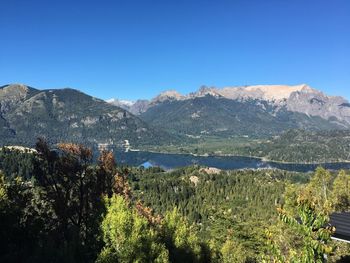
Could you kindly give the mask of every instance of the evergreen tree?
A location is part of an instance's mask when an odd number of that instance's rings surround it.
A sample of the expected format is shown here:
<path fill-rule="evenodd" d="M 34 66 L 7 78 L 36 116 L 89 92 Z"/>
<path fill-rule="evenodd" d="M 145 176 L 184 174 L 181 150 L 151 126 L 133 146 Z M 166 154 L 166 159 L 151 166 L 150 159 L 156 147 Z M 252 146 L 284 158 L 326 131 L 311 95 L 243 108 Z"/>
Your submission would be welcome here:
<path fill-rule="evenodd" d="M 125 199 L 122 196 L 114 195 L 110 198 L 106 198 L 105 202 L 107 209 L 107 213 L 103 220 L 102 224 L 103 240 L 105 245 L 96 262 L 106 263 L 104 262 L 119 262 L 124 263 L 131 262 L 168 262 L 168 252 L 164 245 L 160 241 L 156 231 L 150 225 L 147 219 L 138 214 L 137 210 L 135 208 L 131 208 Z"/>

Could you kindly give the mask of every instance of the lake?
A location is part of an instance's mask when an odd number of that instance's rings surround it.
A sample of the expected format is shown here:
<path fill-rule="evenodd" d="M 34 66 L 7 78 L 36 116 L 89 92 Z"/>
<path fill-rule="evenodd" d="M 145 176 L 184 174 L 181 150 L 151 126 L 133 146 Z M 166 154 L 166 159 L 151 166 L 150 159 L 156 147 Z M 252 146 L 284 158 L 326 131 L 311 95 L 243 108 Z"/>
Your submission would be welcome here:
<path fill-rule="evenodd" d="M 153 166 L 158 166 L 166 170 L 168 170 L 186 166 L 195 165 L 213 167 L 225 170 L 242 169 L 252 169 L 275 168 L 289 171 L 304 172 L 314 171 L 319 166 L 332 170 L 350 169 L 350 163 L 335 163 L 313 164 L 299 164 L 297 163 L 293 164 L 264 161 L 262 159 L 256 158 L 233 156 L 195 156 L 187 154 L 169 154 L 163 153 L 141 152 L 132 152 L 116 152 L 116 159 L 118 163 L 126 164 L 132 166 L 139 166 L 143 165 L 146 168 Z"/>

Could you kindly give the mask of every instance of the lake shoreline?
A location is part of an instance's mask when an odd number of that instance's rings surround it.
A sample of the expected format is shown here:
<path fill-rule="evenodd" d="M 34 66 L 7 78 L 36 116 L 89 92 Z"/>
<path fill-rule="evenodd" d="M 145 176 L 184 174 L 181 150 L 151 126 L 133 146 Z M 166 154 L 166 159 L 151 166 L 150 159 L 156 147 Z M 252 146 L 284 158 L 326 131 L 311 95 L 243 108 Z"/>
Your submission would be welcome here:
<path fill-rule="evenodd" d="M 253 156 L 242 155 L 228 154 L 203 154 L 185 153 L 175 152 L 159 151 L 143 149 L 140 149 L 139 151 L 152 153 L 161 154 L 165 154 L 184 155 L 188 155 L 196 157 L 235 157 L 248 158 L 257 159 L 263 162 L 267 162 L 279 164 L 289 164 L 294 165 L 292 164 L 298 165 L 296 164 L 310 165 L 314 165 L 333 164 L 350 163 L 350 160 L 333 161 L 319 162 L 295 162 L 281 161 L 269 159 L 265 157 Z"/>

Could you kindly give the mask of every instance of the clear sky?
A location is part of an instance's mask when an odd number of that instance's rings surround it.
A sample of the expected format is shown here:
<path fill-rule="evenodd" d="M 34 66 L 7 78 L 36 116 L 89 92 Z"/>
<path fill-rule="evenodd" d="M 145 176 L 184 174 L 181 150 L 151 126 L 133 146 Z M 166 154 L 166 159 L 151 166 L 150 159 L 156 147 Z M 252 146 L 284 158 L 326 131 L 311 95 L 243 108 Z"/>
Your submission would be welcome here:
<path fill-rule="evenodd" d="M 105 99 L 113 97 L 127 99 L 150 98 L 167 89 L 175 89 L 183 93 L 194 91 L 201 85 L 222 87 L 227 86 L 263 84 L 293 84 L 306 83 L 331 95 L 341 95 L 350 99 L 350 0 L 211 0 L 152 0 L 113 0 L 78 0 L 0 0 L 0 85 L 11 83 L 23 83 L 40 89 L 69 87 L 79 89 L 91 95 Z"/>

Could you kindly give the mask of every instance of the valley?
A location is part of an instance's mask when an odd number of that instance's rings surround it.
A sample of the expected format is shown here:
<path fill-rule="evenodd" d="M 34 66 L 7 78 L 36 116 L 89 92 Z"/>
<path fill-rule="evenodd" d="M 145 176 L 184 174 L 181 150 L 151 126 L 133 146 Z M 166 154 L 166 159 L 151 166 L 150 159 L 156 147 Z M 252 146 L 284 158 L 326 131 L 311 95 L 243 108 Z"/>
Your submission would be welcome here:
<path fill-rule="evenodd" d="M 257 1 L 140 0 L 128 1 L 89 1 L 1 0 L 0 34 L 0 263 L 350 263 L 350 1 Z"/>
<path fill-rule="evenodd" d="M 346 130 L 316 132 L 301 130 L 289 130 L 277 136 L 273 136 L 269 138 L 232 137 L 228 138 L 214 137 L 207 137 L 198 139 L 190 143 L 177 145 L 167 145 L 145 146 L 142 150 L 163 153 L 191 154 L 195 156 L 239 156 L 260 158 L 265 161 L 285 163 L 290 163 L 319 164 L 329 162 L 334 163 L 349 162 L 350 158 L 350 132 Z"/>
<path fill-rule="evenodd" d="M 283 256 L 282 262 L 295 262 L 295 250 L 301 255 L 316 242 L 315 257 L 323 258 L 326 248 L 330 263 L 349 258 L 349 247 L 332 240 L 333 230 L 325 226 L 331 213 L 349 210 L 349 179 L 350 161 L 350 127 L 345 100 L 324 95 L 304 85 L 293 87 L 267 86 L 232 88 L 220 90 L 201 88 L 198 92 L 183 96 L 173 91 L 163 93 L 151 101 L 138 102 L 138 112 L 131 108 L 137 103 L 111 101 L 107 102 L 73 89 L 56 89 L 39 90 L 23 85 L 14 84 L 0 87 L 0 143 L 0 216 L 3 223 L 0 228 L 6 240 L 1 247 L 0 259 L 9 258 L 19 261 L 25 256 L 29 262 L 49 261 L 53 255 L 60 262 L 72 257 L 80 258 L 76 262 L 228 262 L 267 262 Z M 311 226 L 304 222 L 300 224 L 304 232 L 296 234 L 299 224 L 288 224 L 297 216 L 306 214 L 323 222 L 316 230 L 326 234 L 322 239 L 309 235 Z M 12 253 L 10 248 L 27 244 L 20 252 Z M 298 105 L 294 110 L 296 96 Z M 283 91 L 275 93 L 277 87 Z M 22 235 L 11 235 L 18 232 Z"/>
<path fill-rule="evenodd" d="M 106 102 L 73 89 L 56 89 L 40 90 L 23 85 L 13 84 L 0 87 L 0 141 L 2 146 L 11 145 L 21 145 L 31 147 L 38 137 L 44 137 L 52 143 L 66 141 L 88 145 L 95 149 L 137 149 L 150 152 L 188 154 L 207 156 L 234 156 L 257 157 L 269 161 L 291 163 L 332 163 L 349 161 L 350 140 L 348 112 L 350 109 L 346 100 L 340 97 L 328 96 L 306 85 L 288 86 L 274 85 L 219 88 L 202 87 L 197 91 L 184 96 L 175 91 L 166 91 L 151 100 L 139 100 L 135 102 L 113 99 Z"/>

